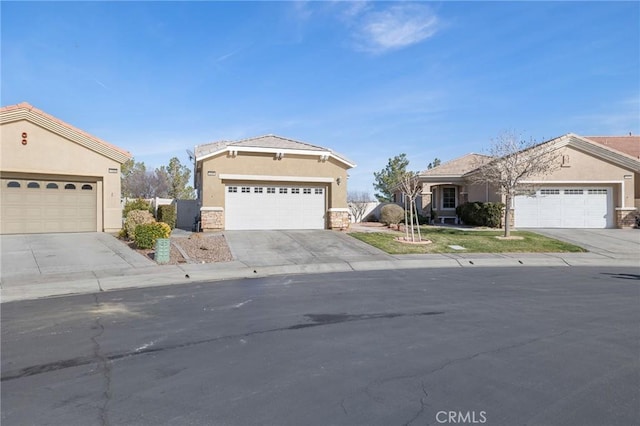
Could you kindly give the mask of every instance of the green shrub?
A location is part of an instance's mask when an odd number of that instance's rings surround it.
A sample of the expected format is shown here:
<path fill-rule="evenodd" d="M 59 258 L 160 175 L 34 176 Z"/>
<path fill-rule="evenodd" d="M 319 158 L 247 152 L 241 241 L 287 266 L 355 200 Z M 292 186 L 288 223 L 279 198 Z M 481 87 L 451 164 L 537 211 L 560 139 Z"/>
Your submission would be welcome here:
<path fill-rule="evenodd" d="M 456 207 L 456 214 L 462 221 L 465 224 L 473 226 L 499 227 L 501 223 L 503 213 L 504 205 L 503 203 L 496 203 L 488 202 L 484 203 L 480 202 L 468 202 Z"/>
<path fill-rule="evenodd" d="M 160 222 L 152 222 L 154 223 L 139 224 L 135 230 L 135 243 L 138 248 L 145 249 L 150 249 L 154 248 L 156 241 L 160 238 L 169 238 L 171 231 L 170 227 L 166 223 Z"/>
<path fill-rule="evenodd" d="M 370 213 L 363 221 L 364 222 L 379 222 L 379 220 L 378 216 L 374 213 Z"/>
<path fill-rule="evenodd" d="M 132 240 L 135 240 L 135 232 L 138 225 L 151 223 L 155 221 L 154 217 L 149 211 L 139 210 L 131 210 L 127 215 L 125 223 L 125 228 L 127 237 Z"/>
<path fill-rule="evenodd" d="M 405 213 L 403 208 L 396 204 L 386 204 L 381 208 L 380 213 L 380 221 L 388 225 L 396 225 L 403 221 Z"/>
<path fill-rule="evenodd" d="M 127 217 L 129 212 L 135 210 L 140 210 L 147 211 L 153 214 L 154 212 L 151 202 L 145 200 L 140 198 L 128 201 L 124 206 L 122 215 L 125 219 Z"/>
<path fill-rule="evenodd" d="M 174 203 L 170 205 L 159 205 L 157 213 L 157 220 L 165 223 L 169 225 L 171 229 L 175 229 L 177 218 L 177 207 Z"/>

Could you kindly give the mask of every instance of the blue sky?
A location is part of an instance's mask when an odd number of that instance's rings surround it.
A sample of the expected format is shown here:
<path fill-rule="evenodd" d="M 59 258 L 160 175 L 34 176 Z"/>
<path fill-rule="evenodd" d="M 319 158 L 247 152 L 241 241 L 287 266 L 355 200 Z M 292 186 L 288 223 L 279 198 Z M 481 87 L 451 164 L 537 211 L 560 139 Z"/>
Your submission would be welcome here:
<path fill-rule="evenodd" d="M 422 170 L 435 156 L 445 161 L 470 152 L 482 152 L 501 131 L 513 129 L 540 141 L 571 132 L 584 135 L 640 134 L 640 2 L 350 2 L 3 2 L 1 12 L 1 100 L 3 106 L 25 101 L 92 134 L 124 148 L 152 168 L 162 165 L 175 155 L 188 165 L 186 148 L 223 139 L 233 140 L 271 133 L 332 148 L 359 164 L 350 173 L 349 188 L 372 192 L 373 172 L 382 169 L 390 157 L 406 152 L 412 170 Z"/>

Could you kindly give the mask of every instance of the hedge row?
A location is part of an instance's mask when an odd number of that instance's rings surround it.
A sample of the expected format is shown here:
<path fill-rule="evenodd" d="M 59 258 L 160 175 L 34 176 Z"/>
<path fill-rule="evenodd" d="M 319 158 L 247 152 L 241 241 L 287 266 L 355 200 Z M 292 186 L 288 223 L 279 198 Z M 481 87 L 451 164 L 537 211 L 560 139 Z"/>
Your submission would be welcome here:
<path fill-rule="evenodd" d="M 475 226 L 483 226 L 495 228 L 500 227 L 503 215 L 503 211 L 505 206 L 503 203 L 498 203 L 488 202 L 484 203 L 480 202 L 467 202 L 456 207 L 456 215 L 462 220 L 464 224 Z"/>

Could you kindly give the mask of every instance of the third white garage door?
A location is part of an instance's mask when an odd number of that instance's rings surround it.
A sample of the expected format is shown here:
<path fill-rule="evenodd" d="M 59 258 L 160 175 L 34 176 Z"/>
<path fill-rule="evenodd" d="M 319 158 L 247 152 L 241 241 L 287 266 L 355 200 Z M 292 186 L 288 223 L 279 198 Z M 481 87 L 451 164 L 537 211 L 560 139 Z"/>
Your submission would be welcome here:
<path fill-rule="evenodd" d="M 522 195 L 516 196 L 514 201 L 515 217 L 515 226 L 521 228 L 606 228 L 613 227 L 612 188 L 593 188 L 583 187 L 581 188 L 542 188 L 533 195 Z"/>
<path fill-rule="evenodd" d="M 296 229 L 325 229 L 325 197 L 326 189 L 322 187 L 288 186 L 226 185 L 225 190 L 225 230 L 273 230 Z"/>

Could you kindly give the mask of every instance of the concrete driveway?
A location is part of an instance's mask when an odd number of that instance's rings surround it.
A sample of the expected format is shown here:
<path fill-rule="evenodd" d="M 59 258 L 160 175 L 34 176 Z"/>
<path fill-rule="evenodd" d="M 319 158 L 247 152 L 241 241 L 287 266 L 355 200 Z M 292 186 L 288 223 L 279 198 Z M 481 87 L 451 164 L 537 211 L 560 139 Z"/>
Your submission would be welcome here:
<path fill-rule="evenodd" d="M 637 258 L 640 266 L 640 230 L 636 229 L 568 229 L 547 228 L 543 229 L 526 229 L 549 237 L 581 246 L 591 252 L 605 256 L 615 258 Z"/>
<path fill-rule="evenodd" d="M 386 260 L 393 259 L 389 255 L 371 246 L 339 232 L 324 230 L 295 230 L 293 231 L 225 231 L 224 234 L 231 251 L 235 259 L 251 267 L 325 263 Z"/>
<path fill-rule="evenodd" d="M 107 270 L 114 270 L 155 265 L 153 261 L 132 250 L 112 235 L 104 233 L 60 233 L 58 234 L 0 235 L 0 252 L 1 256 L 0 267 L 0 275 L 3 281 L 7 278 L 20 276 L 24 277 L 55 274 L 69 274 Z"/>

